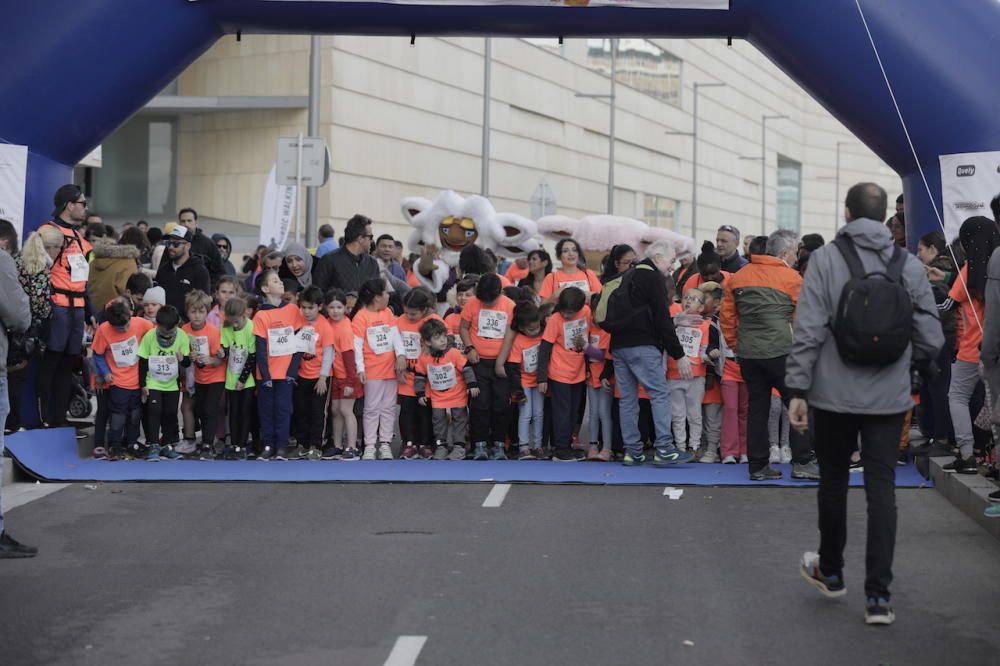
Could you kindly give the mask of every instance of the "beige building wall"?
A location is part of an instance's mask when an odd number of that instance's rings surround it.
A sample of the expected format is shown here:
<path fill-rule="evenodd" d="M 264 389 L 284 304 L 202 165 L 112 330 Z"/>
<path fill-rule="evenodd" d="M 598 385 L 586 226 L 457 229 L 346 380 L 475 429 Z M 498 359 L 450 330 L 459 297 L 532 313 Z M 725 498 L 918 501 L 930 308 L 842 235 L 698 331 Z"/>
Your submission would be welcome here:
<path fill-rule="evenodd" d="M 820 106 L 749 44 L 707 40 L 652 40 L 682 60 L 680 105 L 672 105 L 623 84 L 617 85 L 615 213 L 643 219 L 646 194 L 676 201 L 675 229 L 691 232 L 692 138 L 666 131 L 692 131 L 693 83 L 722 82 L 726 86 L 700 89 L 699 138 L 698 238 L 712 237 L 719 224 L 734 224 L 747 233 L 761 231 L 761 163 L 740 157 L 760 157 L 761 115 L 781 113 L 790 117 L 768 122 L 765 228 L 775 229 L 777 154 L 802 163 L 800 232 L 832 235 L 847 188 L 854 182 L 870 179 L 883 185 L 893 198 L 901 191 L 900 179 Z M 432 198 L 445 187 L 466 194 L 479 193 L 482 112 L 483 38 L 421 38 L 411 47 L 407 38 L 322 37 L 321 131 L 331 144 L 333 173 L 320 195 L 319 221 L 340 226 L 357 211 L 374 218 L 378 229 L 405 238 L 409 231 L 398 210 L 401 198 L 416 195 Z M 586 67 L 587 41 L 493 39 L 490 197 L 497 209 L 531 216 L 531 196 L 542 177 L 553 187 L 560 213 L 575 216 L 606 211 L 609 106 L 607 100 L 578 98 L 575 94 L 606 94 L 610 79 Z M 265 180 L 275 158 L 277 137 L 306 131 L 306 111 L 235 112 L 184 116 L 179 129 L 178 206 L 191 205 L 207 216 L 258 225 Z M 309 37 L 248 35 L 239 42 L 227 36 L 188 69 L 179 80 L 180 95 L 306 95 Z M 840 192 L 835 192 L 836 143 L 841 145 Z"/>

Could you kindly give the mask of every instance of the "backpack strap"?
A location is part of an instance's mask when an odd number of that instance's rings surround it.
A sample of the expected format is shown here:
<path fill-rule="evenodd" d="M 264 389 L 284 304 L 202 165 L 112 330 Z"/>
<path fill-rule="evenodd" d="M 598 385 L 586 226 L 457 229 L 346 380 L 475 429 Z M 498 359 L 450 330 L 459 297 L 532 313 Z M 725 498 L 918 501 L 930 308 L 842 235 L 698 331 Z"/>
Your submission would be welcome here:
<path fill-rule="evenodd" d="M 838 235 L 833 242 L 843 256 L 851 274 L 853 279 L 862 279 L 867 275 L 860 258 L 853 243 L 847 235 Z"/>
<path fill-rule="evenodd" d="M 903 285 L 902 277 L 906 259 L 906 254 L 898 245 L 894 245 L 894 249 L 893 254 L 887 266 L 887 276 L 894 282 Z"/>

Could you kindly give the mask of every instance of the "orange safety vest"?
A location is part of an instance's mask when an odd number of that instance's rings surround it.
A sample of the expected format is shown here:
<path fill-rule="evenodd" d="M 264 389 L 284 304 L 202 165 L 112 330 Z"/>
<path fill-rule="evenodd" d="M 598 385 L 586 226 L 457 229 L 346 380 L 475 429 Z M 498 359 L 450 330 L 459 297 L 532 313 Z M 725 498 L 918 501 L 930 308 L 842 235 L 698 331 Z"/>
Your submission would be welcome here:
<path fill-rule="evenodd" d="M 74 228 L 67 225 L 59 219 L 46 223 L 63 233 L 63 245 L 50 270 L 51 296 L 53 304 L 57 306 L 83 308 L 85 304 L 86 289 L 89 276 L 89 263 L 88 258 L 92 250 L 91 244 Z M 75 282 L 73 276 L 78 278 Z"/>

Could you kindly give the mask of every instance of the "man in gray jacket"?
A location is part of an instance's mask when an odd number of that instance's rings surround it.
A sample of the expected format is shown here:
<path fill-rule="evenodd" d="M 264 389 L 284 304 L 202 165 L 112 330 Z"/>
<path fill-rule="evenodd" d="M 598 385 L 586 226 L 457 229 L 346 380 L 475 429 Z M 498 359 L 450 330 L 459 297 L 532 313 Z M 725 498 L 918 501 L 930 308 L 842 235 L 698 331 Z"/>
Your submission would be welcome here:
<path fill-rule="evenodd" d="M 987 269 L 987 282 L 985 292 L 985 317 L 981 348 L 981 359 L 983 366 L 983 377 L 989 391 L 989 397 L 992 401 L 992 417 L 995 423 L 1000 416 L 998 401 L 1000 394 L 1000 247 L 992 253 Z M 1000 490 L 988 494 L 989 501 L 1000 505 Z M 1000 511 L 995 507 L 987 508 L 987 515 L 1000 518 Z M 990 203 L 1000 208 L 1000 195 Z"/>
<path fill-rule="evenodd" d="M 32 321 L 28 297 L 19 283 L 17 266 L 9 253 L 17 250 L 16 231 L 12 243 L 9 237 L 0 253 L 0 303 L 0 371 L 0 457 L 4 453 L 3 428 L 10 410 L 6 364 L 8 353 L 8 331 L 19 333 L 26 331 Z M 38 549 L 18 543 L 5 532 L 2 511 L 0 509 L 0 559 L 33 557 Z M 8 228 L 13 232 L 13 227 L 5 220 L 0 220 L 0 230 Z"/>
<path fill-rule="evenodd" d="M 818 498 L 820 537 L 819 553 L 804 553 L 800 573 L 828 596 L 841 596 L 847 592 L 843 580 L 843 551 L 847 538 L 846 513 L 850 457 L 860 435 L 868 513 L 865 592 L 867 601 L 865 618 L 868 624 L 892 624 L 895 616 L 889 602 L 896 528 L 895 479 L 897 452 L 906 413 L 912 408 L 910 368 L 929 365 L 945 342 L 931 289 L 924 268 L 916 257 L 907 254 L 901 278 L 913 304 L 913 329 L 911 343 L 899 360 L 888 365 L 848 365 L 841 359 L 831 328 L 843 287 L 852 276 L 840 249 L 831 243 L 813 253 L 802 285 L 796 317 L 793 346 L 786 365 L 786 383 L 793 395 L 788 414 L 793 427 L 801 431 L 812 425 L 820 471 Z M 884 223 L 887 205 L 886 191 L 871 182 L 854 185 L 847 194 L 845 216 L 848 223 L 837 234 L 851 240 L 866 271 L 884 271 L 894 252 L 893 238 Z M 813 409 L 813 423 L 809 424 L 809 407 Z"/>

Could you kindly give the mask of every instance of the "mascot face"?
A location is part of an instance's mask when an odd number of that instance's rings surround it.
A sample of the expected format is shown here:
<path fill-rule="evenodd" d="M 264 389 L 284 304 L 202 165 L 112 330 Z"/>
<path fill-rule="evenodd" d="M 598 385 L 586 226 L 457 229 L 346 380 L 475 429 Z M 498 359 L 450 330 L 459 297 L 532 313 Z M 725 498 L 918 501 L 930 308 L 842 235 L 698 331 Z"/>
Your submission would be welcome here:
<path fill-rule="evenodd" d="M 433 244 L 441 248 L 440 258 L 450 266 L 456 266 L 462 249 L 473 243 L 498 255 L 511 258 L 525 257 L 531 251 L 541 246 L 534 237 L 537 233 L 537 225 L 531 220 L 512 213 L 498 213 L 487 198 L 479 196 L 463 197 L 450 190 L 440 192 L 434 202 L 417 196 L 404 199 L 401 204 L 402 214 L 414 229 L 408 241 L 409 252 L 420 254 L 425 246 Z"/>

